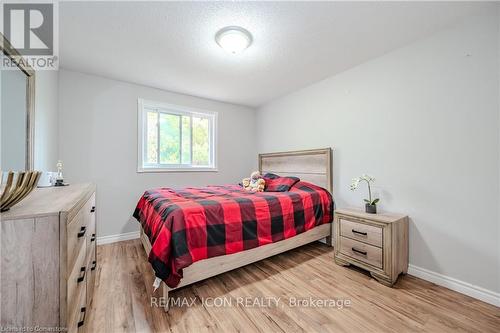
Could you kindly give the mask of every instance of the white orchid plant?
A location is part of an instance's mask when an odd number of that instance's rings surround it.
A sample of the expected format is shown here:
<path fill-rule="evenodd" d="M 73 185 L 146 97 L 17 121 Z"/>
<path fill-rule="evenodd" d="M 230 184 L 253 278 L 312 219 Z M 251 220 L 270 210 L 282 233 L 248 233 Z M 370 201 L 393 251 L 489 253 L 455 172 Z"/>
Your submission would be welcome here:
<path fill-rule="evenodd" d="M 375 178 L 364 173 L 361 177 L 353 178 L 351 183 L 350 188 L 352 191 L 356 190 L 361 182 L 366 182 L 368 187 L 369 197 L 368 199 L 364 199 L 365 202 L 370 205 L 374 205 L 379 202 L 379 198 L 372 199 L 371 186 L 371 185 L 375 180 Z"/>

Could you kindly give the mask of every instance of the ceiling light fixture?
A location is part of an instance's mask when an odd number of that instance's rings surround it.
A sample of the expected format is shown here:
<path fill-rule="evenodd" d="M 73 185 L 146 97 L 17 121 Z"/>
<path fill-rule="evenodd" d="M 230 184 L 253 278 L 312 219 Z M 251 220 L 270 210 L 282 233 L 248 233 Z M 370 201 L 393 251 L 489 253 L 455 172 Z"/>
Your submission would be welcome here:
<path fill-rule="evenodd" d="M 252 42 L 252 36 L 249 31 L 241 27 L 237 26 L 228 26 L 218 31 L 215 36 L 215 40 L 220 47 L 226 51 L 232 54 L 237 54 L 242 52 L 250 46 Z"/>

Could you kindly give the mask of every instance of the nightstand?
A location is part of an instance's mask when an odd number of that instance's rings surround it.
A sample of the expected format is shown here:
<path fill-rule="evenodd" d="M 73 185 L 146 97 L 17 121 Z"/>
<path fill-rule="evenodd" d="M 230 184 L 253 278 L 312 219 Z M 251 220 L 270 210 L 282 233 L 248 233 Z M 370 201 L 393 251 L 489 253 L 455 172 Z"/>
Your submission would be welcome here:
<path fill-rule="evenodd" d="M 408 266 L 408 216 L 390 213 L 370 214 L 354 209 L 336 209 L 334 225 L 336 241 L 334 255 L 336 264 L 345 266 L 354 265 L 369 271 L 373 278 L 386 285 L 391 286 L 395 283 L 400 273 L 406 274 Z"/>

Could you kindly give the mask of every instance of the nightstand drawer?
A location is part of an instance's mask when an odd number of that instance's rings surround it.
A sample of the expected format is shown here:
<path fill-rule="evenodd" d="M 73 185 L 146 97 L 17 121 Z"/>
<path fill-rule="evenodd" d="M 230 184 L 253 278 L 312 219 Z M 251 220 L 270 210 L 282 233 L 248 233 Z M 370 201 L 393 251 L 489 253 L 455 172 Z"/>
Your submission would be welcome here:
<path fill-rule="evenodd" d="M 383 268 L 382 249 L 365 243 L 348 238 L 344 237 L 340 237 L 340 253 L 356 259 L 365 263 L 381 269 Z"/>
<path fill-rule="evenodd" d="M 382 247 L 382 228 L 361 223 L 347 220 L 340 218 L 340 232 L 341 236 L 347 237 L 353 239 L 369 244 L 379 247 Z"/>

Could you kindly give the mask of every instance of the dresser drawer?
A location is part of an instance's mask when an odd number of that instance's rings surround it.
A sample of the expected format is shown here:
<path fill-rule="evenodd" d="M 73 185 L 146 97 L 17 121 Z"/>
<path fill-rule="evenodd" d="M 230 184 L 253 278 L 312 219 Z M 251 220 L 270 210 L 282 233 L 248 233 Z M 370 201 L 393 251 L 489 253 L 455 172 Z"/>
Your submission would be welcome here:
<path fill-rule="evenodd" d="M 340 253 L 353 258 L 370 265 L 381 269 L 383 268 L 382 249 L 365 243 L 341 236 L 340 239 Z"/>
<path fill-rule="evenodd" d="M 69 224 L 67 228 L 67 265 L 68 271 L 72 271 L 80 250 L 82 246 L 86 247 L 87 239 L 86 240 L 87 230 L 87 220 L 85 213 L 84 206 L 73 219 Z"/>
<path fill-rule="evenodd" d="M 87 265 L 86 244 L 84 243 L 80 249 L 75 264 L 69 274 L 67 281 L 67 286 L 68 306 L 69 314 L 74 309 L 78 302 L 81 289 L 86 289 Z"/>
<path fill-rule="evenodd" d="M 95 247 L 96 245 L 96 229 L 95 206 L 95 202 L 91 197 L 90 204 L 87 208 L 88 210 L 88 215 L 87 246 L 90 247 Z"/>
<path fill-rule="evenodd" d="M 78 254 L 77 251 L 84 242 L 88 247 L 91 243 L 95 244 L 95 194 L 93 194 L 86 202 L 71 221 L 69 223 L 67 229 L 67 250 L 68 270 L 72 270 L 75 261 Z"/>
<path fill-rule="evenodd" d="M 353 239 L 369 244 L 379 247 L 382 247 L 382 228 L 348 220 L 340 218 L 340 232 L 341 236 L 347 237 Z"/>
<path fill-rule="evenodd" d="M 88 266 L 93 262 L 91 261 L 95 261 L 96 255 L 96 247 L 94 246 L 88 246 L 86 250 L 87 251 L 86 255 L 86 259 L 87 265 Z"/>
<path fill-rule="evenodd" d="M 69 309 L 69 313 L 68 332 L 84 332 L 86 318 L 89 310 L 87 306 L 86 299 L 86 288 L 81 288 L 78 295 L 77 301 L 74 307 Z"/>
<path fill-rule="evenodd" d="M 87 267 L 87 307 L 90 307 L 91 305 L 95 283 L 95 279 L 97 271 L 97 264 L 95 256 L 93 256 L 89 261 Z"/>
<path fill-rule="evenodd" d="M 89 233 L 87 245 L 87 306 L 89 307 L 91 303 L 92 299 L 97 265 L 96 256 L 96 239 L 95 208 L 95 200 L 90 209 Z"/>

